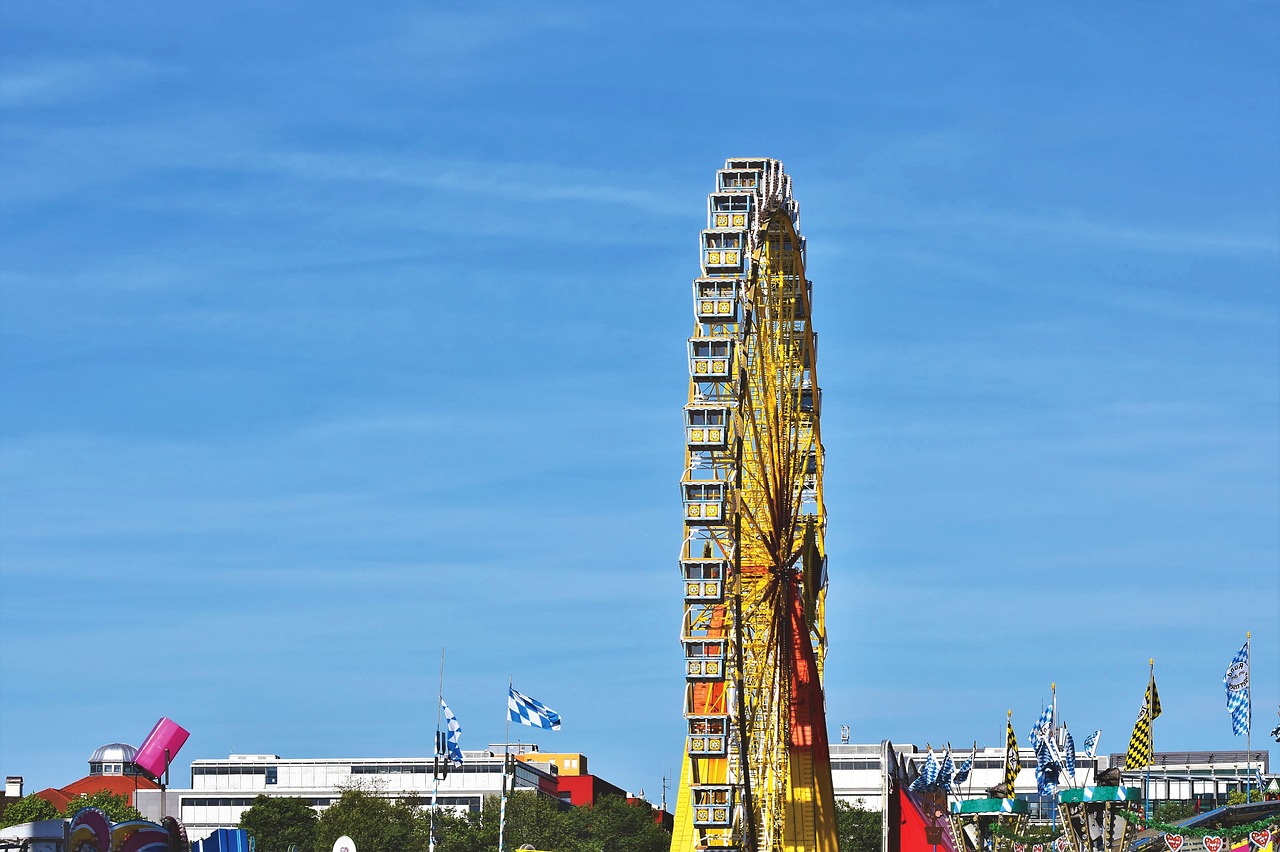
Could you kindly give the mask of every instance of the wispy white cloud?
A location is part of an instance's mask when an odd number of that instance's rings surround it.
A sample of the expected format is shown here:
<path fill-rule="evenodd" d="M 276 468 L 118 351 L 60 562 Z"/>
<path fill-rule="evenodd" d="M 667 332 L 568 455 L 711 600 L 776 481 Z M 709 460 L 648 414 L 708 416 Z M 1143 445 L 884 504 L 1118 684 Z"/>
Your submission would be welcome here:
<path fill-rule="evenodd" d="M 652 188 L 652 180 L 642 180 L 630 169 L 624 174 L 527 162 L 473 161 L 378 155 L 329 154 L 303 151 L 258 151 L 239 160 L 239 164 L 248 169 L 268 169 L 311 180 L 365 182 L 494 197 L 520 204 L 559 202 L 583 202 L 611 206 L 630 207 L 662 216 L 688 216 L 687 201 L 660 187 Z"/>
<path fill-rule="evenodd" d="M 64 59 L 30 60 L 20 63 L 10 63 L 0 69 L 0 108 L 43 106 L 71 101 L 118 87 L 135 84 L 141 79 L 172 71 L 151 61 L 116 55 L 105 55 L 100 57 L 76 60 Z"/>
<path fill-rule="evenodd" d="M 1015 238 L 1032 234 L 1064 243 L 1104 245 L 1124 249 L 1162 254 L 1259 255 L 1280 255 L 1280 223 L 1274 216 L 1249 228 L 1234 230 L 1215 228 L 1186 228 L 1155 223 L 1112 221 L 1107 216 L 1072 210 L 1020 211 L 991 211 L 971 210 L 940 214 L 934 224 L 951 222 L 957 229 L 968 232 L 1004 232 Z"/>
<path fill-rule="evenodd" d="M 1164 255 L 1280 256 L 1280 210 L 1273 211 L 1250 222 L 1223 224 L 1206 223 L 1196 228 L 1156 221 L 1123 221 L 1109 213 L 1072 209 L 1003 209 L 970 205 L 929 205 L 895 198 L 868 196 L 854 190 L 856 202 L 841 206 L 845 212 L 844 229 L 869 234 L 897 231 L 929 234 L 930 243 L 943 238 L 989 241 L 993 238 L 1028 247 L 1036 242 L 1064 245 L 1084 245 Z"/>

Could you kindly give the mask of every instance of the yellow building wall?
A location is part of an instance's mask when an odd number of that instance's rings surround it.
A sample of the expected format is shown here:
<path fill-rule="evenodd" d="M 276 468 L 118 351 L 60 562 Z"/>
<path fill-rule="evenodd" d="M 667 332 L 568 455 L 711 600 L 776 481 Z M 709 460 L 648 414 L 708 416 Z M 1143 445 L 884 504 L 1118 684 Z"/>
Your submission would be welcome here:
<path fill-rule="evenodd" d="M 587 757 L 579 753 L 551 753 L 538 751 L 515 755 L 516 759 L 523 762 L 540 763 L 551 763 L 556 765 L 560 776 L 575 776 L 589 774 L 587 770 Z"/>

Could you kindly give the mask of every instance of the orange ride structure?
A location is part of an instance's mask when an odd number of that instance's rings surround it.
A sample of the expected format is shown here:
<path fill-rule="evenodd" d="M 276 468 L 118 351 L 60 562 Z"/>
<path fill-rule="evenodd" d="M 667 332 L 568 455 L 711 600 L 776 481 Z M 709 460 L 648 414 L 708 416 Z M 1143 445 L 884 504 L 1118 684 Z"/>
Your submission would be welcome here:
<path fill-rule="evenodd" d="M 824 547 L 823 458 L 811 283 L 805 276 L 805 242 L 799 231 L 799 209 L 782 163 L 772 159 L 731 159 L 717 172 L 700 249 L 701 275 L 693 281 L 695 329 L 688 342 L 690 384 L 685 410 L 685 468 L 680 482 L 685 527 L 680 562 L 685 596 L 681 639 L 685 658 L 684 715 L 687 725 L 671 852 L 838 852 L 822 677 L 826 646 L 824 607 L 827 573 Z"/>

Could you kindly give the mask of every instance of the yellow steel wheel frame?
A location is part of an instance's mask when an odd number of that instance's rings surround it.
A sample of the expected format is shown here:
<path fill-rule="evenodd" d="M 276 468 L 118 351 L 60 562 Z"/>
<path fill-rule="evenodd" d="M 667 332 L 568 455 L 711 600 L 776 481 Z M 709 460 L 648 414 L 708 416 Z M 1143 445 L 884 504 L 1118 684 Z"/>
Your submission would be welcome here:
<path fill-rule="evenodd" d="M 691 364 L 689 407 L 724 405 L 730 412 L 730 441 L 720 450 L 687 443 L 684 483 L 723 483 L 726 513 L 719 525 L 687 529 L 681 563 L 699 559 L 723 560 L 728 570 L 723 601 L 686 600 L 682 639 L 689 655 L 707 646 L 690 644 L 710 639 L 723 642 L 723 680 L 688 678 L 684 711 L 690 723 L 678 796 L 672 852 L 706 849 L 802 852 L 836 852 L 834 804 L 821 684 L 826 647 L 823 458 L 810 285 L 804 271 L 804 242 L 798 231 L 798 207 L 790 195 L 790 180 L 777 160 L 730 160 L 717 175 L 717 189 L 709 199 L 709 228 L 703 232 L 702 276 L 695 282 L 695 312 L 700 292 L 734 292 L 738 302 L 728 321 L 699 314 L 693 340 L 731 340 L 733 365 L 729 379 L 708 383 Z M 723 754 L 709 755 L 693 731 L 706 718 L 728 720 L 728 746 Z M 741 266 L 725 268 L 726 246 L 741 249 Z M 716 797 L 732 805 L 717 812 L 706 805 Z M 715 819 L 729 814 L 728 825 Z"/>

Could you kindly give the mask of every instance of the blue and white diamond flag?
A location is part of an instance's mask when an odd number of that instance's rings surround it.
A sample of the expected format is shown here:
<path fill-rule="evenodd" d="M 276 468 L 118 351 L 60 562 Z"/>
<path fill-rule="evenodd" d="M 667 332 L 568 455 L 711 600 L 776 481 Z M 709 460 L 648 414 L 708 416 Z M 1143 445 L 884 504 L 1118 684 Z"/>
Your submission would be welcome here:
<path fill-rule="evenodd" d="M 509 687 L 508 708 L 508 720 L 528 726 L 545 729 L 556 730 L 561 730 L 561 717 L 557 712 L 538 701 L 517 691 L 513 687 Z"/>
<path fill-rule="evenodd" d="M 1085 741 L 1083 745 L 1084 754 L 1088 757 L 1092 758 L 1096 758 L 1096 752 L 1101 730 L 1095 730 Z"/>
<path fill-rule="evenodd" d="M 1223 682 L 1227 697 L 1227 707 L 1231 720 L 1233 734 L 1237 736 L 1248 734 L 1250 730 L 1251 712 L 1249 673 L 1249 643 L 1247 639 L 1239 652 L 1234 656 L 1223 678 Z"/>
<path fill-rule="evenodd" d="M 956 772 L 953 781 L 954 788 L 957 789 L 969 779 L 976 757 L 977 746 L 975 741 L 971 756 L 964 761 Z"/>
<path fill-rule="evenodd" d="M 920 775 L 909 785 L 908 790 L 917 791 L 932 787 L 937 779 L 940 770 L 934 754 L 930 748 L 925 762 L 922 768 Z"/>
<path fill-rule="evenodd" d="M 1040 795 L 1053 795 L 1058 779 L 1058 766 L 1050 756 L 1049 740 L 1046 738 L 1038 740 L 1035 746 L 1035 753 L 1037 762 L 1035 770 L 1035 776 L 1037 783 L 1037 790 Z"/>
<path fill-rule="evenodd" d="M 960 766 L 953 779 L 953 785 L 957 788 L 967 781 L 975 759 L 971 757 L 966 759 Z"/>
<path fill-rule="evenodd" d="M 953 777 L 955 768 L 949 744 L 940 768 L 938 781 L 941 787 L 944 791 L 951 791 L 953 783 Z"/>
<path fill-rule="evenodd" d="M 1030 739 L 1033 745 L 1037 743 L 1044 737 L 1048 735 L 1052 720 L 1053 712 L 1052 705 L 1044 708 L 1039 718 L 1030 733 Z"/>
<path fill-rule="evenodd" d="M 928 786 L 932 786 L 936 783 L 940 771 L 940 767 L 931 748 L 928 750 L 928 756 L 923 771 L 922 777 L 924 777 Z"/>
<path fill-rule="evenodd" d="M 1074 778 L 1076 773 L 1076 751 L 1073 738 L 1066 726 L 1063 726 L 1064 742 L 1064 761 L 1066 770 L 1069 777 Z"/>
<path fill-rule="evenodd" d="M 441 704 L 447 728 L 446 743 L 447 753 L 450 764 L 457 766 L 463 765 L 463 758 L 460 743 L 461 726 L 458 720 L 442 697 Z"/>

